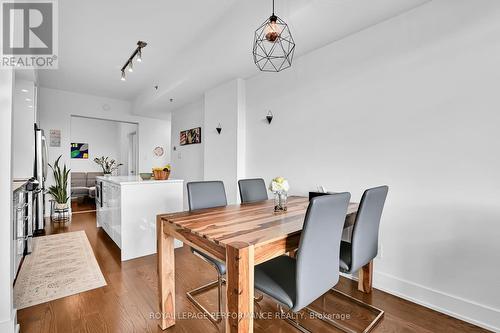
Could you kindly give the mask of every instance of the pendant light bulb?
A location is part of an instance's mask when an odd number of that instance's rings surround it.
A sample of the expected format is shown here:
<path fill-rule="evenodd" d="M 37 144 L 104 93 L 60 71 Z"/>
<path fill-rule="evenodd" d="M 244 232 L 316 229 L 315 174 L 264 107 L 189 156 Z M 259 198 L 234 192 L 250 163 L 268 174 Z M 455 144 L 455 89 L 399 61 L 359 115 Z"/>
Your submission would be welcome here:
<path fill-rule="evenodd" d="M 131 60 L 128 67 L 128 70 L 129 72 L 133 72 L 133 63 Z"/>
<path fill-rule="evenodd" d="M 269 22 L 266 26 L 265 31 L 265 36 L 266 40 L 272 43 L 276 42 L 280 35 L 281 34 L 280 27 L 277 23 L 277 18 L 274 14 L 270 17 Z"/>
<path fill-rule="evenodd" d="M 137 62 L 142 62 L 142 52 L 140 48 L 139 48 L 137 56 Z"/>
<path fill-rule="evenodd" d="M 126 81 L 125 71 L 123 70 L 121 74 L 121 81 Z"/>

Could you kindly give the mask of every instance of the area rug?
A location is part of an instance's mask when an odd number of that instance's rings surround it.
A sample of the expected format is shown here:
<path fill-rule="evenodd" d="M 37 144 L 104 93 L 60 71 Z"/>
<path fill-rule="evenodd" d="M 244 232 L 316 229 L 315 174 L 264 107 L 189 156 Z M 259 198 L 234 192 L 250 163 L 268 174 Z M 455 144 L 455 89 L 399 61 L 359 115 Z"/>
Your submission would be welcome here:
<path fill-rule="evenodd" d="M 79 231 L 38 237 L 34 238 L 33 252 L 25 257 L 14 287 L 14 304 L 17 309 L 21 309 L 96 288 L 105 286 L 106 282 L 97 262 L 87 237 L 84 231 Z"/>

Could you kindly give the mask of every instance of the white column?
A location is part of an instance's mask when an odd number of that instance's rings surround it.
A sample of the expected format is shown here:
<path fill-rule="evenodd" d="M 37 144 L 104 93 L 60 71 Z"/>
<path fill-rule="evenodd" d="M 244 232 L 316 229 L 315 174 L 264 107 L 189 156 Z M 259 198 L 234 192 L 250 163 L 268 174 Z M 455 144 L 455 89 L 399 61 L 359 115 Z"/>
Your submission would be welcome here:
<path fill-rule="evenodd" d="M 220 180 L 224 181 L 229 205 L 238 202 L 239 194 L 238 196 L 237 179 L 244 177 L 245 171 L 245 119 L 246 115 L 245 108 L 245 82 L 241 79 L 234 79 L 210 90 L 205 93 L 204 124 L 203 138 L 204 142 L 204 180 Z M 216 128 L 220 122 L 222 129 L 220 134 L 217 133 Z"/>

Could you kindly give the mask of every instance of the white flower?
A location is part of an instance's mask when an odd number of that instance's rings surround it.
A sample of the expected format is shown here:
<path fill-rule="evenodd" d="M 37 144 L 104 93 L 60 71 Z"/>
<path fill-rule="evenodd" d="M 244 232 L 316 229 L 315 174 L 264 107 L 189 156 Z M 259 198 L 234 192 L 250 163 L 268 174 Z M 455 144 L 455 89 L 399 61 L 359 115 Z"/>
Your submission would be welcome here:
<path fill-rule="evenodd" d="M 281 177 L 277 177 L 273 179 L 272 180 L 269 186 L 269 190 L 274 193 L 279 192 L 288 192 L 289 190 L 289 184 L 287 180 L 285 178 Z"/>

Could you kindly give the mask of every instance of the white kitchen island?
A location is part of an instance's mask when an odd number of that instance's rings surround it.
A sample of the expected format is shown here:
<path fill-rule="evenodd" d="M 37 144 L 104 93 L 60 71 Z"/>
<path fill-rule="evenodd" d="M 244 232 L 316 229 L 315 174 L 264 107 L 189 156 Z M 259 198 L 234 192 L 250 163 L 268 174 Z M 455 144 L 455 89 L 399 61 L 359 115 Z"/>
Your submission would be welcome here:
<path fill-rule="evenodd" d="M 156 216 L 163 213 L 178 212 L 183 210 L 183 180 L 143 180 L 138 176 L 111 176 L 109 177 L 97 177 L 96 188 L 97 227 L 101 227 L 120 248 L 122 261 L 156 253 Z M 182 246 L 182 243 L 176 240 L 176 247 Z"/>

